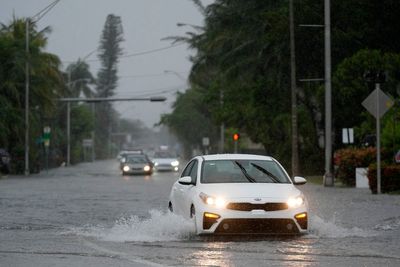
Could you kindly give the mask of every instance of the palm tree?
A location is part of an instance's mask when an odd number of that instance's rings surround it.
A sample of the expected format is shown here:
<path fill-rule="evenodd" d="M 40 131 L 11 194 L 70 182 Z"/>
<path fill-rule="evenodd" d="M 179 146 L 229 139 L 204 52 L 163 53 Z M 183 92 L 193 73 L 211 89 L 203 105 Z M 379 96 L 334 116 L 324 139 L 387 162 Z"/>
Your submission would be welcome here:
<path fill-rule="evenodd" d="M 0 67 L 0 124 L 2 131 L 0 135 L 0 147 L 6 147 L 11 153 L 23 150 L 25 124 L 24 119 L 25 93 L 25 63 L 28 62 L 30 66 L 29 81 L 30 79 L 30 108 L 29 117 L 31 128 L 32 144 L 35 138 L 41 135 L 42 127 L 41 122 L 42 118 L 47 117 L 54 113 L 58 97 L 63 94 L 62 76 L 59 69 L 60 61 L 57 56 L 43 51 L 47 43 L 47 39 L 46 35 L 51 32 L 49 27 L 37 32 L 35 24 L 30 23 L 29 34 L 29 53 L 26 53 L 25 44 L 25 19 L 18 19 L 14 18 L 9 25 L 0 24 L 0 56 L 1 60 Z M 31 156 L 38 153 L 34 146 L 31 146 Z"/>
<path fill-rule="evenodd" d="M 67 76 L 67 86 L 69 89 L 69 95 L 72 97 L 79 97 L 83 94 L 87 98 L 91 97 L 95 94 L 90 85 L 95 85 L 95 80 L 92 74 L 89 69 L 89 65 L 84 61 L 79 58 L 76 62 L 69 65 L 66 70 Z"/>

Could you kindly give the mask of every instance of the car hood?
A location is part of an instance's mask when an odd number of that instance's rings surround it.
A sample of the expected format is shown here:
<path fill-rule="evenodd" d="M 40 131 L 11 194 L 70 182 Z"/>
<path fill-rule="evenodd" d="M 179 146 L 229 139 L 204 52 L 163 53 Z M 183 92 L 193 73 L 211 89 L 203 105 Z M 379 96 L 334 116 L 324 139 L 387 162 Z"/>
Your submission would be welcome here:
<path fill-rule="evenodd" d="M 219 184 L 203 184 L 199 186 L 198 190 L 211 196 L 219 196 L 223 197 L 227 199 L 250 199 L 260 198 L 263 200 L 269 200 L 273 199 L 278 200 L 285 200 L 290 197 L 294 197 L 300 195 L 301 193 L 298 189 L 291 184 L 258 183 L 238 183 L 232 184 L 223 183 Z"/>

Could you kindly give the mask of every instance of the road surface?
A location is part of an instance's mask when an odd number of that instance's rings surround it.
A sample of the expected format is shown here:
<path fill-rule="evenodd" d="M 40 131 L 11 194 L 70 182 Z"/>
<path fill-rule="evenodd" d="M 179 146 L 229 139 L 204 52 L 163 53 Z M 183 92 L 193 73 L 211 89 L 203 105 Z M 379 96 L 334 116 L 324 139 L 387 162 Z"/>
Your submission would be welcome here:
<path fill-rule="evenodd" d="M 221 237 L 209 238 L 194 236 L 192 223 L 167 212 L 168 195 L 172 184 L 178 177 L 178 173 L 156 173 L 151 176 L 121 176 L 116 161 L 100 161 L 52 170 L 28 177 L 16 176 L 0 178 L 0 266 L 186 266 L 400 266 L 400 195 L 372 195 L 367 189 L 339 188 L 330 188 L 309 184 L 300 187 L 308 198 L 311 213 L 310 234 L 298 237 Z"/>

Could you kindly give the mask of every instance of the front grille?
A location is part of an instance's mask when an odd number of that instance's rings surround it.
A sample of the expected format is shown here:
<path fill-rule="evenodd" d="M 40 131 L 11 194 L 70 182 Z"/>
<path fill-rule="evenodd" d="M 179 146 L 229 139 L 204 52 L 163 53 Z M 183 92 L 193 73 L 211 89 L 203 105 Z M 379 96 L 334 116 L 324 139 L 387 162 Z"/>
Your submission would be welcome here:
<path fill-rule="evenodd" d="M 245 203 L 229 203 L 226 208 L 228 209 L 242 211 L 262 210 L 269 211 L 275 211 L 288 209 L 288 207 L 287 203 L 265 203 L 261 204 Z"/>
<path fill-rule="evenodd" d="M 226 234 L 242 233 L 249 234 L 295 234 L 299 233 L 299 230 L 295 223 L 292 219 L 278 219 L 272 218 L 274 219 L 224 219 L 218 226 L 215 233 Z"/>

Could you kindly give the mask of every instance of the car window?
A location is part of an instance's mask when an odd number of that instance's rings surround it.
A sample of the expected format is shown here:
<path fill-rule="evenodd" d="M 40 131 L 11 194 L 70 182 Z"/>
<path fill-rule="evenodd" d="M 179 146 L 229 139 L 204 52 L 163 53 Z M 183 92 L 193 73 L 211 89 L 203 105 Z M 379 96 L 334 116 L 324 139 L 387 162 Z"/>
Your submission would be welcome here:
<path fill-rule="evenodd" d="M 276 162 L 269 160 L 213 160 L 203 162 L 201 181 L 203 183 L 248 183 L 252 182 L 261 183 L 290 183 L 289 179 L 280 166 Z"/>
<path fill-rule="evenodd" d="M 195 184 L 196 184 L 197 178 L 198 162 L 197 160 L 192 161 L 195 163 L 193 164 L 189 175 L 192 179 L 192 183 Z"/>
<path fill-rule="evenodd" d="M 190 162 L 186 167 L 182 173 L 181 177 L 188 176 L 190 176 L 190 173 L 193 166 L 195 162 L 194 160 Z"/>
<path fill-rule="evenodd" d="M 146 163 L 148 162 L 146 158 L 144 157 L 127 157 L 126 162 L 129 163 Z"/>
<path fill-rule="evenodd" d="M 154 158 L 173 158 L 175 157 L 172 153 L 165 151 L 161 151 L 163 152 L 157 152 L 154 154 Z"/>

